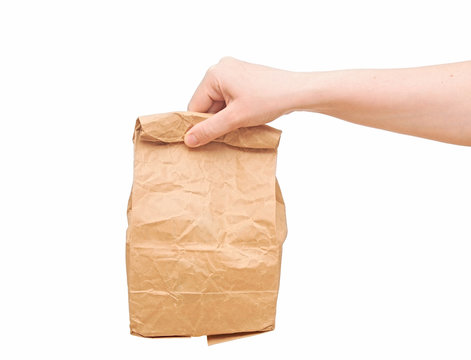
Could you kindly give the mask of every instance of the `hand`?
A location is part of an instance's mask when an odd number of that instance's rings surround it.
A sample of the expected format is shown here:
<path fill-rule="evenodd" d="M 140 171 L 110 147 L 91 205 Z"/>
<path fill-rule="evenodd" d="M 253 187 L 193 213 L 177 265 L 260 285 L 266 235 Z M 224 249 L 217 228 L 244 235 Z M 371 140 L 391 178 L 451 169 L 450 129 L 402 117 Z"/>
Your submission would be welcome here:
<path fill-rule="evenodd" d="M 247 127 L 259 125 L 272 121 L 282 115 L 294 110 L 294 95 L 298 87 L 298 81 L 300 74 L 245 62 L 229 57 L 221 58 L 219 63 L 210 67 L 193 96 L 188 106 L 188 110 L 191 111 L 216 114 L 206 120 L 193 126 L 187 133 L 185 137 L 185 144 L 191 147 L 203 145 L 231 131 L 241 127 Z"/>
<path fill-rule="evenodd" d="M 423 67 L 399 69 L 365 69 L 318 72 L 292 72 L 243 62 L 233 58 L 223 58 L 220 62 L 209 69 L 189 103 L 188 110 L 198 112 L 208 112 L 214 115 L 192 127 L 185 136 L 185 143 L 191 147 L 203 145 L 218 137 L 238 128 L 260 125 L 271 121 L 284 114 L 299 110 L 321 113 L 359 124 L 401 133 L 457 144 L 471 146 L 471 61 Z"/>

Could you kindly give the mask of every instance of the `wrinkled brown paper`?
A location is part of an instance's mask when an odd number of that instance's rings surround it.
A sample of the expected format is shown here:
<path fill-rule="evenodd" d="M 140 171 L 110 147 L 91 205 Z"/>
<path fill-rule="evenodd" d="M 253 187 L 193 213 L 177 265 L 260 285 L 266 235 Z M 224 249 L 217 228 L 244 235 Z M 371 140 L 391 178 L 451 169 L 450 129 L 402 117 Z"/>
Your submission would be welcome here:
<path fill-rule="evenodd" d="M 195 124 L 209 117 L 209 113 L 175 112 L 141 117 L 137 121 L 134 134 L 134 179 L 128 206 L 128 224 L 126 246 L 126 257 L 131 334 L 145 337 L 192 336 L 208 335 L 208 345 L 274 329 L 277 298 L 279 286 L 282 248 L 287 232 L 284 201 L 275 175 L 277 152 L 281 131 L 265 125 L 235 130 L 199 148 L 188 148 L 183 142 L 184 134 Z"/>

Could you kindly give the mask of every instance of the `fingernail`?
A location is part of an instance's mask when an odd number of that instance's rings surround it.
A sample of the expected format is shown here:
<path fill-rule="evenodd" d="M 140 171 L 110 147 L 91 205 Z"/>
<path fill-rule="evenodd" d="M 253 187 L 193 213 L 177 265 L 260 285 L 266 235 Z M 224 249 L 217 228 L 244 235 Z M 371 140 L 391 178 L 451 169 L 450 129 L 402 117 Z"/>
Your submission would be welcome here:
<path fill-rule="evenodd" d="M 187 134 L 184 139 L 185 143 L 189 146 L 196 146 L 198 143 L 197 139 L 194 135 L 190 134 Z"/>

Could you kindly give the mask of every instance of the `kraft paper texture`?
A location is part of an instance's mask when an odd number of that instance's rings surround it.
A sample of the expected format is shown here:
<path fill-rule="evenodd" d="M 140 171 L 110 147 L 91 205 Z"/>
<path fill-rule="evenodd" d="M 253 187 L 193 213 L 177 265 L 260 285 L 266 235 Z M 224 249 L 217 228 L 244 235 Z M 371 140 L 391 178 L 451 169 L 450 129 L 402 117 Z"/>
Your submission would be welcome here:
<path fill-rule="evenodd" d="M 192 112 L 175 112 L 140 117 L 136 123 L 134 135 L 134 172 L 132 190 L 128 205 L 128 227 L 126 235 L 126 258 L 131 334 L 145 337 L 192 336 L 208 335 L 208 345 L 273 330 L 275 326 L 275 318 L 281 266 L 282 246 L 287 234 L 285 208 L 279 185 L 275 176 L 277 152 L 281 131 L 266 125 L 238 129 L 198 148 L 189 148 L 183 142 L 184 135 L 192 126 L 212 115 Z"/>

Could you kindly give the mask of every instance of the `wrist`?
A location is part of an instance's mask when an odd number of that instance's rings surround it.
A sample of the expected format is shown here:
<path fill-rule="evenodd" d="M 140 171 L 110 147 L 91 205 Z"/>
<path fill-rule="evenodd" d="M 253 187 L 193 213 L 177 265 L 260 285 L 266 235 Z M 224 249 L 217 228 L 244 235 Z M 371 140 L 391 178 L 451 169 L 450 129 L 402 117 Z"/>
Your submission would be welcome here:
<path fill-rule="evenodd" d="M 307 111 L 323 113 L 327 112 L 335 106 L 336 90 L 340 88 L 338 83 L 339 73 L 338 71 L 332 71 L 328 72 L 299 72 L 293 73 L 293 86 L 290 90 L 290 94 L 288 97 L 288 104 L 286 113 L 290 113 L 294 111 Z"/>

